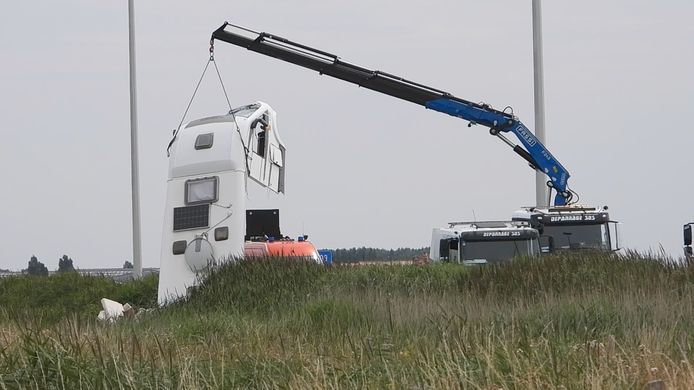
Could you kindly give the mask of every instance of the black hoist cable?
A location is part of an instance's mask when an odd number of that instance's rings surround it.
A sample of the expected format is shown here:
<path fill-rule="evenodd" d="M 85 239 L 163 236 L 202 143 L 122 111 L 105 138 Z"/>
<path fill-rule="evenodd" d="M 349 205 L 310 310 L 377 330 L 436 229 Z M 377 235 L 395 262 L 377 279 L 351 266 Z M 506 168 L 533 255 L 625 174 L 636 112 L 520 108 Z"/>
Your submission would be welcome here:
<path fill-rule="evenodd" d="M 214 57 L 214 40 L 211 38 L 209 51 L 210 55 L 206 63 L 199 80 L 195 88 L 178 126 L 174 133 L 173 137 L 167 147 L 167 156 L 170 156 L 170 149 L 173 144 L 180 129 L 185 120 L 185 119 L 194 100 L 201 84 L 209 67 L 210 63 L 214 65 L 216 72 L 230 112 L 231 114 L 232 108 L 224 83 Z"/>

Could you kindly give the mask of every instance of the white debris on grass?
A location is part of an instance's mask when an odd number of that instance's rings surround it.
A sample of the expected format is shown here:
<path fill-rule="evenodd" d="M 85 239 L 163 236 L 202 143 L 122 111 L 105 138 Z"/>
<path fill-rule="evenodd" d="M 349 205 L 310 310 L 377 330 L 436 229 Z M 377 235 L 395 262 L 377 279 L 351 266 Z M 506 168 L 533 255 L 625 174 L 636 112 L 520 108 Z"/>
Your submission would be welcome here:
<path fill-rule="evenodd" d="M 130 318 L 138 318 L 141 314 L 152 311 L 152 309 L 136 309 L 128 303 L 123 304 L 103 297 L 100 301 L 103 309 L 98 313 L 97 319 L 104 322 L 113 323 L 121 317 Z"/>
<path fill-rule="evenodd" d="M 103 298 L 100 300 L 103 310 L 100 311 L 96 318 L 102 321 L 113 322 L 124 315 L 124 306 L 118 302 L 105 298 Z"/>

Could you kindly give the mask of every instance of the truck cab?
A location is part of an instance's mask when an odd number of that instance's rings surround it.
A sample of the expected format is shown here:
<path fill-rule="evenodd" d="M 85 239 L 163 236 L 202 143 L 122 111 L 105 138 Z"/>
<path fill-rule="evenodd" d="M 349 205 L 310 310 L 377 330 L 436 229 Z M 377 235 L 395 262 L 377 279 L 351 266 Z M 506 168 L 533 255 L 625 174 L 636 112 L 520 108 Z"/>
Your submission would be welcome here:
<path fill-rule="evenodd" d="M 620 250 L 620 241 L 618 223 L 610 219 L 606 206 L 601 208 L 568 205 L 545 208 L 527 207 L 515 212 L 512 217 L 512 221 L 519 221 L 528 222 L 532 228 L 537 229 L 541 236 L 541 247 L 543 254 L 557 250 L 576 250 L 583 249 L 606 250 Z"/>
<path fill-rule="evenodd" d="M 692 248 L 692 228 L 694 225 L 694 221 L 684 225 L 683 229 L 684 241 L 684 254 L 686 260 L 691 261 L 694 259 L 694 252 Z"/>
<path fill-rule="evenodd" d="M 509 261 L 516 257 L 528 256 L 532 257 L 540 255 L 539 232 L 531 227 L 528 222 L 520 221 L 485 221 L 483 222 L 451 222 L 448 227 L 438 228 L 433 228 L 429 259 L 434 262 L 449 262 L 467 265 L 475 265 L 494 264 Z"/>

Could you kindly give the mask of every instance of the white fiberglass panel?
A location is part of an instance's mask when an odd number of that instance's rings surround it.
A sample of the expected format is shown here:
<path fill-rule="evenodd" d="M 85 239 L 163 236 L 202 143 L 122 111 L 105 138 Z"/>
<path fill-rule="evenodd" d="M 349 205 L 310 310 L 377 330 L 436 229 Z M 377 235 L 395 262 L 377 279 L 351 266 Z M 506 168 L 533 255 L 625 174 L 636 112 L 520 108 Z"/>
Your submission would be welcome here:
<path fill-rule="evenodd" d="M 234 124 L 229 116 L 229 121 L 221 121 L 201 124 L 191 127 L 183 128 L 179 133 L 171 151 L 169 170 L 169 178 L 183 177 L 230 170 L 245 170 L 245 165 L 242 157 L 240 160 L 237 150 L 241 150 L 239 136 Z M 214 143 L 211 148 L 201 149 L 195 149 L 195 143 L 198 136 L 207 133 L 214 133 Z"/>

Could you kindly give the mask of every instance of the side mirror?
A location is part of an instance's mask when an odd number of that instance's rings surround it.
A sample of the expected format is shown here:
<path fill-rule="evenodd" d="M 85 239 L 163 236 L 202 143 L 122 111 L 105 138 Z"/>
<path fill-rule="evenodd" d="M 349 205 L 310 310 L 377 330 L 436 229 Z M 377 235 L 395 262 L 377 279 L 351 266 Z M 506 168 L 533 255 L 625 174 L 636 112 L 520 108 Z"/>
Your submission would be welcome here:
<path fill-rule="evenodd" d="M 684 245 L 687 246 L 691 246 L 692 244 L 692 224 L 686 224 L 683 229 L 684 237 Z"/>
<path fill-rule="evenodd" d="M 614 251 L 618 251 L 622 249 L 622 243 L 621 228 L 620 228 L 622 224 L 618 222 L 614 221 L 609 221 L 608 226 L 610 237 L 610 250 Z"/>
<path fill-rule="evenodd" d="M 545 235 L 541 235 L 539 238 L 540 252 L 544 254 L 546 253 L 550 253 L 554 251 L 554 240 L 552 236 Z"/>

